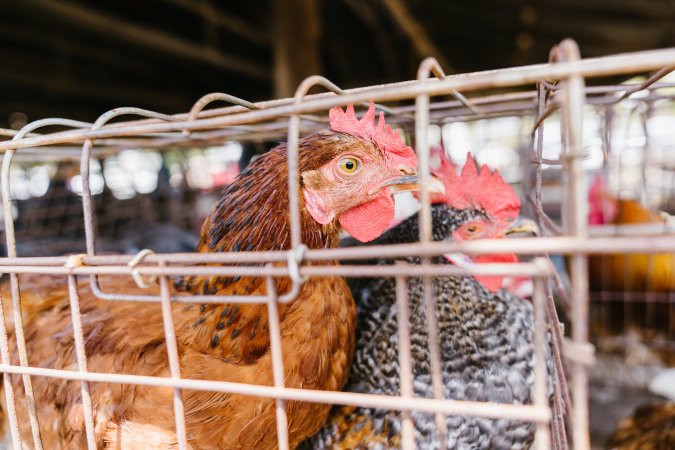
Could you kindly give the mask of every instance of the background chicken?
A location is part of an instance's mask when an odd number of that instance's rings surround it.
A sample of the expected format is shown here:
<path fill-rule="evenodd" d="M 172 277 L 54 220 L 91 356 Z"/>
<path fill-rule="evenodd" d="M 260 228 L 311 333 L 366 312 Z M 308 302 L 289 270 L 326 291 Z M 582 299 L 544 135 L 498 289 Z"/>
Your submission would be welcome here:
<path fill-rule="evenodd" d="M 633 354 L 633 349 L 638 348 L 644 349 L 646 355 L 652 355 L 653 364 L 660 359 L 667 364 L 673 358 L 672 349 L 667 346 L 648 349 L 637 342 L 667 340 L 675 318 L 675 314 L 667 301 L 667 294 L 675 290 L 675 253 L 646 254 L 642 253 L 617 253 L 613 254 L 589 255 L 589 283 L 591 291 L 598 293 L 604 301 L 591 305 L 590 316 L 591 333 L 596 336 L 598 347 L 605 353 L 619 353 L 630 365 L 643 364 L 648 360 Z M 612 225 L 632 227 L 648 226 L 665 231 L 674 224 L 673 218 L 662 212 L 651 210 L 636 200 L 619 198 L 611 194 L 604 175 L 599 173 L 594 176 L 588 193 L 590 225 Z M 649 300 L 653 294 L 657 301 Z"/>
<path fill-rule="evenodd" d="M 434 277 L 433 282 L 436 301 L 445 398 L 522 404 L 529 403 L 533 377 L 533 324 L 531 304 L 501 289 L 502 277 L 464 277 Z M 479 173 L 470 156 L 460 176 L 447 161 L 443 160 L 441 176 L 446 188 L 445 196 L 436 196 L 432 208 L 434 240 L 466 240 L 482 238 L 500 238 L 511 232 L 535 229 L 530 221 L 517 221 L 520 203 L 512 188 L 496 172 L 492 174 L 485 165 Z M 398 342 L 396 311 L 395 282 L 391 279 L 355 280 L 353 290 L 359 311 L 355 360 L 347 389 L 351 391 L 393 395 L 399 395 Z M 401 424 L 398 412 L 350 407 L 335 408 L 328 422 L 307 444 L 307 448 L 357 448 L 380 449 L 399 446 Z M 461 416 L 446 417 L 448 448 L 472 448 L 515 449 L 528 447 L 533 437 L 533 426 L 529 423 Z M 411 277 L 408 287 L 413 364 L 413 380 L 414 396 L 432 397 L 427 337 L 421 279 Z M 416 445 L 420 448 L 438 448 L 438 437 L 433 415 L 414 412 Z M 415 215 L 383 235 L 377 243 L 410 243 L 418 240 L 418 216 Z M 468 264 L 495 261 L 517 261 L 516 255 L 485 255 L 471 259 L 465 255 L 453 254 L 435 258 L 434 262 Z M 420 259 L 412 256 L 407 262 L 418 264 Z M 393 264 L 391 260 L 380 260 L 380 264 Z"/>
<path fill-rule="evenodd" d="M 299 167 L 301 179 L 302 241 L 311 248 L 336 247 L 341 227 L 360 240 L 374 239 L 384 230 L 395 213 L 391 189 L 415 189 L 416 156 L 381 118 L 375 127 L 373 104 L 360 122 L 350 106 L 345 114 L 338 106 L 330 111 L 331 127 L 299 141 Z M 286 387 L 339 390 L 345 381 L 352 357 L 355 320 L 353 298 L 345 281 L 339 276 L 307 280 L 294 303 L 279 306 Z M 172 308 L 182 377 L 272 385 L 272 369 L 266 305 L 199 305 L 174 303 Z M 290 248 L 290 233 L 287 215 L 288 207 L 286 146 L 282 144 L 256 160 L 223 192 L 201 230 L 200 252 L 285 250 Z M 89 371 L 169 377 L 161 310 L 159 303 L 109 302 L 98 300 L 87 285 L 78 289 Z M 171 389 L 100 383 L 90 384 L 94 415 L 97 447 L 130 449 L 174 448 L 176 441 Z M 274 400 L 211 392 L 183 391 L 188 441 L 192 449 L 233 448 L 274 448 L 277 443 Z M 67 288 L 62 280 L 46 277 L 26 276 L 21 286 L 29 365 L 76 370 L 71 315 Z M 45 449 L 69 449 L 86 447 L 79 383 L 36 377 L 32 380 Z M 176 288 L 191 293 L 234 294 L 265 294 L 265 279 L 236 277 L 186 277 Z M 286 402 L 291 447 L 318 429 L 328 413 L 328 405 Z M 157 289 L 142 291 L 126 278 L 102 278 L 101 283 L 105 291 L 132 294 L 158 294 Z M 26 406 L 19 377 L 12 377 L 24 442 L 30 443 Z M 275 280 L 278 293 L 287 292 L 290 281 L 285 278 Z M 5 314 L 11 317 L 11 302 L 3 301 Z M 3 286 L 3 296 L 7 299 L 7 286 Z"/>
<path fill-rule="evenodd" d="M 589 279 L 591 288 L 595 290 L 614 291 L 646 291 L 667 292 L 675 290 L 675 254 L 635 254 L 626 254 L 591 255 L 589 262 Z M 589 193 L 589 225 L 603 225 L 607 224 L 618 225 L 656 224 L 666 227 L 668 220 L 667 214 L 648 209 L 635 200 L 617 198 L 611 194 L 602 175 L 597 173 L 592 183 Z"/>
<path fill-rule="evenodd" d="M 632 414 L 628 417 L 622 418 L 607 440 L 605 448 L 620 450 L 669 450 L 675 447 L 675 368 L 661 370 L 650 380 L 648 388 L 653 397 L 652 399 L 645 399 L 644 403 L 632 408 Z"/>
<path fill-rule="evenodd" d="M 639 406 L 631 417 L 623 420 L 606 445 L 608 449 L 625 450 L 669 450 L 675 448 L 675 402 L 657 403 Z"/>

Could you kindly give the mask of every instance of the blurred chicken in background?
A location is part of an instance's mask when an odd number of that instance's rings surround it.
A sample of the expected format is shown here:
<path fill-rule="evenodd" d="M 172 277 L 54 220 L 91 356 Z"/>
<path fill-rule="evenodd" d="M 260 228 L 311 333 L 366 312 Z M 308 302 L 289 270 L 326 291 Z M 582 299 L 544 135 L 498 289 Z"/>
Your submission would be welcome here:
<path fill-rule="evenodd" d="M 589 286 L 593 294 L 604 300 L 591 311 L 591 333 L 596 336 L 598 348 L 608 350 L 607 345 L 618 339 L 624 343 L 618 347 L 623 358 L 631 365 L 630 338 L 629 330 L 634 336 L 636 341 L 647 344 L 653 359 L 667 364 L 675 357 L 668 342 L 675 319 L 675 312 L 668 300 L 668 293 L 675 291 L 675 253 L 648 254 L 644 253 L 617 253 L 615 254 L 589 255 Z M 636 236 L 626 232 L 669 232 L 675 219 L 665 213 L 648 208 L 636 200 L 619 198 L 610 191 L 605 177 L 599 173 L 594 176 L 588 193 L 590 225 L 613 225 L 617 227 L 616 235 Z"/>
<path fill-rule="evenodd" d="M 648 388 L 651 393 L 666 399 L 666 402 L 656 401 L 638 406 L 631 417 L 623 420 L 611 437 L 608 444 L 611 448 L 624 449 L 675 449 L 675 368 L 661 369 L 650 381 Z"/>
<path fill-rule="evenodd" d="M 589 259 L 589 282 L 592 290 L 646 292 L 667 292 L 675 290 L 675 254 L 637 254 L 619 254 L 591 255 Z M 635 200 L 618 198 L 609 191 L 606 180 L 601 174 L 596 174 L 589 191 L 589 225 L 625 225 L 654 224 L 663 226 L 664 231 L 672 223 L 674 218 L 665 213 L 648 209 Z"/>
<path fill-rule="evenodd" d="M 607 448 L 613 450 L 670 450 L 675 448 L 675 403 L 671 402 L 664 403 L 653 403 L 637 407 L 631 417 L 624 419 L 607 443 Z"/>

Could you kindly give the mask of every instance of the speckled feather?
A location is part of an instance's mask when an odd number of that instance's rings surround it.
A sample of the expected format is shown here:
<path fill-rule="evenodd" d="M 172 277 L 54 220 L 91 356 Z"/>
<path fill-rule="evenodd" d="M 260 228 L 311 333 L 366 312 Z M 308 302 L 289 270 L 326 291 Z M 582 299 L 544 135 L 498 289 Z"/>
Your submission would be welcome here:
<path fill-rule="evenodd" d="M 523 404 L 531 403 L 530 393 L 533 382 L 533 321 L 531 304 L 502 290 L 493 295 L 472 277 L 434 277 L 433 281 L 438 320 L 445 398 Z M 395 282 L 391 279 L 358 279 L 351 283 L 358 309 L 357 348 L 347 391 L 399 395 L 398 339 L 395 296 Z M 317 435 L 304 444 L 302 448 L 324 448 L 343 449 L 352 448 L 375 449 L 397 448 L 400 437 L 400 417 L 397 412 L 365 408 L 343 408 L 335 407 L 328 422 Z M 528 448 L 533 438 L 533 426 L 529 423 L 461 416 L 449 416 L 446 420 L 448 430 L 447 445 L 449 449 L 517 449 Z M 411 278 L 409 282 L 409 297 L 414 389 L 415 396 L 432 397 L 426 323 L 423 304 L 421 279 Z M 432 210 L 434 240 L 446 240 L 458 226 L 467 221 L 486 218 L 481 210 L 456 210 L 445 205 L 433 205 Z M 438 439 L 433 414 L 413 413 L 417 448 L 431 449 L 438 448 Z M 415 242 L 418 238 L 418 218 L 416 214 L 381 237 L 377 243 L 396 243 Z M 407 258 L 409 263 L 418 264 L 419 258 Z M 442 257 L 433 262 L 440 264 L 448 263 Z M 379 260 L 379 264 L 392 264 L 390 260 Z"/>

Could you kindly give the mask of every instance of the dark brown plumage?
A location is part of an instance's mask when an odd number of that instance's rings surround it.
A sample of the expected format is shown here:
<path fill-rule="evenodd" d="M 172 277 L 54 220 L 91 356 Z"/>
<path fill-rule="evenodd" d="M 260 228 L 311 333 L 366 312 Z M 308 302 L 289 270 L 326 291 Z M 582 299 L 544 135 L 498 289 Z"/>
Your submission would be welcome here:
<path fill-rule="evenodd" d="M 626 450 L 670 450 L 675 448 L 675 403 L 657 403 L 639 406 L 634 412 L 633 416 L 622 421 L 607 443 L 607 449 Z"/>

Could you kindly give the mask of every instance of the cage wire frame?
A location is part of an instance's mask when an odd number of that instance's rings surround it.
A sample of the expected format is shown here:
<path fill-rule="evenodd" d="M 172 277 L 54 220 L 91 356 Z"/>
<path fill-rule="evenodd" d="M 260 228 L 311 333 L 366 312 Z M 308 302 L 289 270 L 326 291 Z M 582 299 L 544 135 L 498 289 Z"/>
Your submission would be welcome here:
<path fill-rule="evenodd" d="M 610 271 L 604 271 L 610 263 L 606 260 L 600 260 L 599 264 L 602 279 L 596 281 L 595 291 L 591 290 L 591 303 L 597 316 L 591 323 L 591 331 L 596 328 L 598 344 L 607 343 L 616 332 L 602 328 L 611 324 L 613 311 L 621 304 L 623 317 L 620 326 L 623 330 L 639 330 L 645 332 L 640 340 L 642 344 L 664 355 L 666 364 L 671 364 L 675 355 L 675 291 L 662 291 L 656 288 L 650 278 L 643 291 L 634 290 L 631 282 L 622 290 L 611 286 Z M 671 177 L 669 185 L 650 189 L 647 174 L 650 168 L 659 167 L 672 173 L 672 163 L 663 159 L 657 164 L 650 160 L 650 152 L 654 150 L 668 153 L 669 147 L 663 149 L 662 144 L 654 146 L 653 132 L 647 124 L 665 110 L 664 106 L 672 105 L 672 96 L 657 95 L 661 87 L 668 84 L 656 82 L 674 67 L 670 67 L 657 72 L 642 84 L 651 85 L 648 91 L 631 99 L 632 104 L 619 119 L 624 119 L 627 126 L 633 119 L 644 135 L 644 144 L 638 145 L 645 153 L 639 166 L 642 185 L 627 189 L 619 181 L 619 197 L 622 193 L 631 192 L 639 199 L 649 201 L 649 193 L 665 197 L 664 203 L 672 202 L 675 185 L 675 178 Z M 616 158 L 608 158 L 616 171 L 611 172 L 621 181 L 630 170 L 623 160 L 623 153 L 617 154 L 613 147 L 611 131 L 617 119 L 617 112 L 610 106 L 604 108 L 603 120 L 604 132 L 602 139 L 607 155 L 612 155 Z M 618 234 L 629 232 L 631 228 L 642 227 L 645 231 L 649 229 L 656 233 L 674 230 L 673 224 L 667 222 L 663 224 L 645 224 L 614 227 L 597 231 Z M 660 324 L 655 312 L 658 305 L 668 310 Z M 647 271 L 652 272 L 658 270 L 654 258 L 648 257 L 647 262 Z M 626 277 L 630 277 L 630 273 L 634 266 L 629 261 L 624 263 L 623 269 Z M 617 100 L 622 101 L 630 93 L 626 93 Z M 675 262 L 675 255 L 670 255 L 671 262 Z M 631 147 L 624 143 L 624 151 Z M 664 102 L 664 97 L 668 97 L 669 102 Z M 657 333 L 663 333 L 660 338 Z"/>
<path fill-rule="evenodd" d="M 586 222 L 587 202 L 583 185 L 581 133 L 583 106 L 588 102 L 612 102 L 646 88 L 675 67 L 675 49 L 656 50 L 581 60 L 576 42 L 567 39 L 553 49 L 550 63 L 446 77 L 436 60 L 428 59 L 420 64 L 417 80 L 343 91 L 325 78 L 312 76 L 301 83 L 292 99 L 252 103 L 218 92 L 198 100 L 188 114 L 166 115 L 135 108 L 120 108 L 109 111 L 91 123 L 54 118 L 34 121 L 17 132 L 3 130 L 2 134 L 13 139 L 0 142 L 0 151 L 4 152 L 1 177 L 8 257 L 0 259 L 0 272 L 10 276 L 19 365 L 10 363 L 6 318 L 0 301 L 0 372 L 22 376 L 34 448 L 43 448 L 30 377 L 39 376 L 81 382 L 82 405 L 88 449 L 96 449 L 89 383 L 121 383 L 174 388 L 173 405 L 179 449 L 187 449 L 182 389 L 233 393 L 275 399 L 278 448 L 289 449 L 285 401 L 291 400 L 398 410 L 402 412 L 402 449 L 415 448 L 411 411 L 435 413 L 441 436 L 445 426 L 443 415 L 471 415 L 533 422 L 536 426 L 535 448 L 567 448 L 562 408 L 571 408 L 568 417 L 574 449 L 589 450 L 587 366 L 593 361 L 588 332 L 588 253 L 650 253 L 675 252 L 673 235 L 590 235 Z M 116 148 L 132 145 L 149 148 L 188 143 L 205 144 L 246 136 L 260 139 L 281 136 L 287 130 L 291 237 L 292 245 L 289 251 L 171 254 L 97 255 L 89 178 L 89 162 L 94 144 Z M 414 106 L 384 108 L 393 122 L 405 126 L 413 118 L 421 184 L 420 243 L 363 248 L 307 249 L 300 240 L 299 187 L 297 159 L 299 133 L 325 128 L 326 120 L 313 114 L 340 105 L 415 99 Z M 431 241 L 428 128 L 430 121 L 467 116 L 488 118 L 531 108 L 535 100 L 538 115 L 533 132 L 531 160 L 535 176 L 535 207 L 540 225 L 555 232 L 552 236 L 529 239 L 490 240 L 453 243 Z M 400 348 L 400 396 L 394 396 L 286 388 L 284 384 L 278 304 L 293 301 L 307 276 L 394 276 L 396 284 Z M 534 280 L 534 382 L 531 405 L 504 404 L 442 399 L 441 380 L 431 276 L 479 275 L 531 276 Z M 9 170 L 16 150 L 47 155 L 58 154 L 58 147 L 43 151 L 40 147 L 81 144 L 81 169 L 87 254 L 81 255 L 18 258 L 11 209 Z M 258 303 L 267 305 L 273 370 L 271 386 L 182 378 L 170 303 Z M 88 276 L 95 296 L 108 301 L 153 301 L 161 304 L 170 378 L 88 371 L 79 306 L 78 276 Z M 78 371 L 35 367 L 28 365 L 22 319 L 19 279 L 21 273 L 60 275 L 67 277 Z M 429 330 L 434 398 L 413 398 L 406 281 L 409 277 L 424 278 L 425 313 Z M 559 162 L 564 168 L 562 214 L 564 227 L 559 231 L 541 208 L 542 127 L 547 116 L 559 108 L 564 153 Z M 177 275 L 254 276 L 267 278 L 267 294 L 258 296 L 171 295 L 168 277 Z M 546 255 L 553 253 L 567 254 L 571 259 L 570 276 L 571 342 L 564 346 L 565 362 L 560 355 L 563 345 L 551 294 L 552 284 L 562 287 Z M 450 252 L 473 253 L 513 253 L 535 255 L 533 261 L 509 264 L 488 264 L 467 268 L 431 265 L 430 257 Z M 98 284 L 97 275 L 133 276 L 139 285 L 154 277 L 159 280 L 160 295 L 134 296 L 104 292 Z M 365 266 L 303 266 L 304 262 L 374 257 L 422 256 L 421 265 Z M 545 355 L 548 329 L 554 349 L 556 387 L 564 383 L 563 363 L 571 369 L 571 402 L 564 389 L 557 389 L 553 409 L 549 404 Z M 586 88 L 585 78 L 644 72 L 659 71 L 645 83 L 630 86 Z M 3 377 L 13 447 L 23 449 L 10 376 Z M 537 90 L 479 97 L 469 100 L 460 94 L 481 89 L 520 87 L 537 83 Z M 278 296 L 272 277 L 288 276 L 293 284 L 290 292 Z M 34 132 L 42 127 L 56 125 L 74 129 L 41 135 Z M 203 111 L 211 101 L 227 101 L 235 105 Z M 128 114 L 145 118 L 107 124 L 112 118 Z M 431 103 L 429 97 L 452 94 L 456 100 Z M 306 96 L 315 84 L 333 92 Z M 258 268 L 231 264 L 258 263 Z"/>

